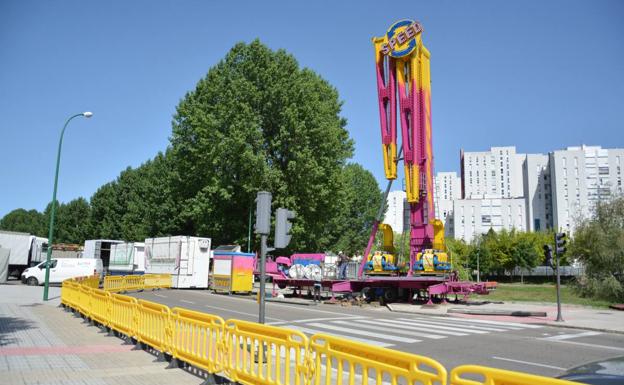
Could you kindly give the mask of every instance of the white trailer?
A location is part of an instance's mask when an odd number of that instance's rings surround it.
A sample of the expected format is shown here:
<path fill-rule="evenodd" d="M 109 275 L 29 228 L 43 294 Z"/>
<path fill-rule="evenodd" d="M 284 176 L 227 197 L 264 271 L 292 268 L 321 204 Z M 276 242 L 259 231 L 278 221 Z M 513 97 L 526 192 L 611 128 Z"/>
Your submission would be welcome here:
<path fill-rule="evenodd" d="M 9 275 L 19 277 L 26 268 L 33 266 L 46 259 L 47 245 L 47 238 L 38 237 L 27 233 L 14 232 L 8 231 L 0 231 L 0 245 L 4 248 L 10 250 L 9 261 Z"/>
<path fill-rule="evenodd" d="M 141 274 L 145 274 L 145 262 L 144 243 L 140 242 L 124 242 L 126 243 L 113 244 L 111 245 L 110 254 L 110 258 L 108 270 L 110 275 Z"/>
<path fill-rule="evenodd" d="M 211 239 L 186 236 L 171 236 L 169 237 L 151 238 L 145 239 L 145 258 L 146 262 L 145 269 L 146 274 L 172 274 L 172 286 L 175 288 L 208 288 L 209 282 L 209 270 L 211 255 Z"/>
<path fill-rule="evenodd" d="M 115 244 L 125 243 L 121 240 L 97 239 L 95 240 L 86 240 L 84 245 L 84 249 L 83 253 L 82 258 L 97 259 L 102 259 L 104 270 L 106 273 L 108 270 L 110 258 L 111 246 Z"/>

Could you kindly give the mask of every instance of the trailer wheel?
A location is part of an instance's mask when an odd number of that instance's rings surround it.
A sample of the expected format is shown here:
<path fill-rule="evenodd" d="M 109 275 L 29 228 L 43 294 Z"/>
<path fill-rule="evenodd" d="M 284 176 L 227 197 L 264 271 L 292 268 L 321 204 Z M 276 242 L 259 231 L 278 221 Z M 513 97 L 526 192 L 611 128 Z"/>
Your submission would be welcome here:
<path fill-rule="evenodd" d="M 37 278 L 33 277 L 29 277 L 26 281 L 27 285 L 32 286 L 38 286 L 39 283 L 38 282 Z"/>
<path fill-rule="evenodd" d="M 375 299 L 375 290 L 374 290 L 369 287 L 364 287 L 361 292 L 362 296 L 367 303 L 369 303 Z"/>
<path fill-rule="evenodd" d="M 398 296 L 397 289 L 395 288 L 388 288 L 384 290 L 383 297 L 386 303 L 390 303 L 396 301 L 396 300 Z"/>

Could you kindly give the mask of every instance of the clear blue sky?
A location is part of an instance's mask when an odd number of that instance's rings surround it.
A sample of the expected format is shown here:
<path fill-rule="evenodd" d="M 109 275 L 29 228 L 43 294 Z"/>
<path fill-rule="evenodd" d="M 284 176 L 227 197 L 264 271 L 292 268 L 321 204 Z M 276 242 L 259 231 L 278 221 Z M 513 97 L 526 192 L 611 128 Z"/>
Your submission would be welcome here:
<path fill-rule="evenodd" d="M 624 148 L 624 1 L 405 1 L 401 2 L 343 1 L 45 1 L 3 0 L 0 7 L 0 217 L 17 207 L 42 210 L 51 198 L 55 157 L 59 132 L 67 116 L 90 109 L 94 118 L 74 120 L 65 135 L 58 196 L 63 203 L 80 196 L 89 198 L 100 185 L 115 179 L 126 166 L 137 166 L 166 148 L 171 130 L 171 117 L 178 102 L 236 42 L 258 38 L 273 49 L 284 48 L 335 86 L 344 102 L 343 114 L 357 146 L 353 159 L 372 171 L 384 187 L 371 36 L 382 35 L 391 23 L 404 17 L 419 20 L 425 26 L 424 41 L 432 53 L 432 106 L 436 171 L 459 170 L 459 148 L 474 151 L 502 145 L 516 145 L 519 152 L 545 152 L 580 143 Z"/>

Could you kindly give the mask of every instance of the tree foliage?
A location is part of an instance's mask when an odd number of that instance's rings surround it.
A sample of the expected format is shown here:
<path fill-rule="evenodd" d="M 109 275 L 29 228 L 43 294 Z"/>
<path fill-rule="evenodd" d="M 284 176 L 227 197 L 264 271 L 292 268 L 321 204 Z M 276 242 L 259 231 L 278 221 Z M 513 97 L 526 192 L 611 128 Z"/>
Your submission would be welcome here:
<path fill-rule="evenodd" d="M 90 234 L 90 225 L 88 220 L 90 213 L 90 206 L 86 199 L 81 197 L 66 203 L 59 203 L 57 200 L 56 209 L 53 243 L 62 243 L 83 244 Z M 49 229 L 50 214 L 52 203 L 49 203 L 46 208 L 43 214 L 45 221 L 45 228 Z"/>
<path fill-rule="evenodd" d="M 273 208 L 283 206 L 297 212 L 290 249 L 307 250 L 325 250 L 335 241 L 335 233 L 328 226 L 343 206 L 346 198 L 342 191 L 341 171 L 347 158 L 351 156 L 353 144 L 345 128 L 346 121 L 340 116 L 341 103 L 336 90 L 311 70 L 300 68 L 294 57 L 282 50 L 272 51 L 257 40 L 249 44 L 238 43 L 181 101 L 174 117 L 171 144 L 174 194 L 180 201 L 179 222 L 185 232 L 212 237 L 217 242 L 240 242 L 246 238 L 248 214 L 258 190 L 273 192 Z"/>
<path fill-rule="evenodd" d="M 624 197 L 618 196 L 605 201 L 600 201 L 595 205 L 592 216 L 588 218 L 581 218 L 575 228 L 574 237 L 571 243 L 569 253 L 579 258 L 585 267 L 585 276 L 579 280 L 579 288 L 583 294 L 618 301 L 624 300 Z"/>
<path fill-rule="evenodd" d="M 47 236 L 44 215 L 36 210 L 27 210 L 20 208 L 12 211 L 5 215 L 0 221 L 0 229 L 3 230 L 28 233 L 42 237 Z"/>
<path fill-rule="evenodd" d="M 363 254 L 376 215 L 382 200 L 382 194 L 373 175 L 358 164 L 349 164 L 342 170 L 342 186 L 339 195 L 343 195 L 342 204 L 339 211 L 339 215 L 334 216 L 331 222 L 327 222 L 327 229 L 332 237 L 337 239 L 333 247 L 333 251 L 343 251 L 348 255 Z"/>

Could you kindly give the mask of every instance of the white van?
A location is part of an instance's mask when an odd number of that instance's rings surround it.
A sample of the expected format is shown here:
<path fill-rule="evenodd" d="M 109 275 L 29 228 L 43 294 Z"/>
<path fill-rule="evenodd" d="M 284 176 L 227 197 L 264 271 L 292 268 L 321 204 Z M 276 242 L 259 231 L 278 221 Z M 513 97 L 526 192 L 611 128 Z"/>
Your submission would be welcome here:
<path fill-rule="evenodd" d="M 56 258 L 50 260 L 50 270 L 49 283 L 60 283 L 65 279 L 84 276 L 91 276 L 96 275 L 101 276 L 103 271 L 103 264 L 101 259 L 75 258 Z M 27 269 L 22 273 L 21 278 L 22 282 L 32 286 L 43 285 L 45 280 L 46 260 L 36 265 Z"/>

